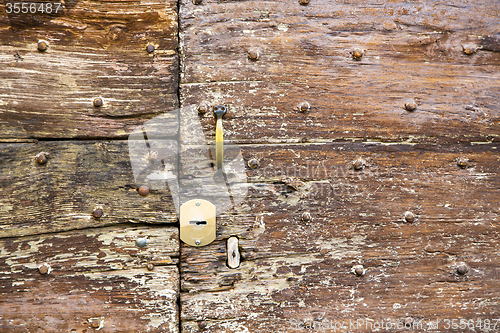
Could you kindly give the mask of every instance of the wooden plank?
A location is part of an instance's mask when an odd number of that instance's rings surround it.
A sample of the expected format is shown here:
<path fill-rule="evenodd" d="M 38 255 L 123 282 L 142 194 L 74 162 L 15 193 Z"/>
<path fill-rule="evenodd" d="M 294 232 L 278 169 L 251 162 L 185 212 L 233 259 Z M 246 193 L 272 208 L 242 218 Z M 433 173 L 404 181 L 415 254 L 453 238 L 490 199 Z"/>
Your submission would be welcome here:
<path fill-rule="evenodd" d="M 44 331 L 84 332 L 99 329 L 108 332 L 127 332 L 132 326 L 136 332 L 178 332 L 178 309 L 177 305 L 179 273 L 175 264 L 179 250 L 178 229 L 174 227 L 132 226 L 128 225 L 19 238 L 0 241 L 0 310 L 0 330 L 9 332 Z M 141 237 L 149 238 L 147 245 L 141 249 L 134 242 Z M 38 268 L 44 264 L 50 267 L 46 273 Z M 145 268 L 149 263 L 154 263 L 154 267 Z"/>
<path fill-rule="evenodd" d="M 227 139 L 237 142 L 297 142 L 304 138 L 313 141 L 336 140 L 348 138 L 372 138 L 390 141 L 434 142 L 483 141 L 498 140 L 500 111 L 498 98 L 500 90 L 498 68 L 500 57 L 496 45 L 497 41 L 499 2 L 493 0 L 474 2 L 460 1 L 380 2 L 311 0 L 307 6 L 276 1 L 245 1 L 203 2 L 200 6 L 184 0 L 180 8 L 182 40 L 180 97 L 182 106 L 202 103 L 227 105 L 229 109 L 225 123 Z M 205 132 L 214 134 L 214 118 L 210 113 L 202 118 Z M 408 97 L 417 101 L 417 109 L 411 113 L 403 108 Z M 358 62 L 350 54 L 356 47 L 365 50 L 365 54 Z M 307 101 L 311 107 L 305 114 L 298 111 L 298 106 Z M 250 60 L 247 51 L 259 50 L 259 60 Z M 463 50 L 470 45 L 475 54 L 466 55 Z"/>
<path fill-rule="evenodd" d="M 177 108 L 178 64 L 177 53 L 177 1 L 169 1 L 136 1 L 132 2 L 86 1 L 66 2 L 58 14 L 6 14 L 6 4 L 0 4 L 0 78 L 2 85 L 0 96 L 0 140 L 7 141 L 39 138 L 125 138 L 134 127 L 155 116 Z M 50 47 L 44 52 L 37 51 L 38 40 L 46 40 Z M 100 108 L 93 105 L 93 99 L 102 97 L 103 104 Z M 149 54 L 146 48 L 150 44 L 156 49 Z"/>
<path fill-rule="evenodd" d="M 433 320 L 442 319 L 439 332 L 452 332 L 443 326 L 444 319 L 498 319 L 498 293 L 500 237 L 498 200 L 500 189 L 498 144 L 431 145 L 344 143 L 312 144 L 307 143 L 295 145 L 249 145 L 242 148 L 246 160 L 257 159 L 260 167 L 247 171 L 253 187 L 248 200 L 219 220 L 217 238 L 213 244 L 203 248 L 181 247 L 181 319 L 183 332 L 195 332 L 202 321 L 208 332 L 258 332 L 264 329 L 275 332 L 303 331 L 312 322 L 362 319 L 398 323 L 413 319 L 426 327 Z M 227 268 L 226 240 L 232 236 L 238 236 L 241 261 L 238 269 Z M 366 271 L 361 277 L 353 274 L 353 267 L 361 264 Z M 462 261 L 467 265 L 468 271 L 464 276 L 456 272 Z M 405 220 L 407 210 L 415 214 L 415 221 L 410 223 Z M 365 162 L 364 166 L 355 171 L 354 163 L 361 157 Z M 459 158 L 468 159 L 467 165 L 456 165 Z M 371 332 L 370 328 L 358 327 L 357 332 Z"/>
<path fill-rule="evenodd" d="M 102 226 L 127 222 L 142 223 L 172 223 L 177 221 L 177 215 L 167 183 L 164 189 L 154 188 L 147 179 L 137 185 L 134 178 L 127 141 L 46 141 L 35 144 L 0 144 L 0 194 L 0 203 L 2 211 L 0 218 L 0 237 L 10 237 Z M 175 150 L 172 157 L 164 161 L 165 167 L 175 171 L 177 167 Z M 151 189 L 147 196 L 140 196 L 136 188 L 142 185 L 149 185 Z M 48 158 L 45 164 L 41 165 L 35 159 L 40 152 L 47 153 Z M 93 217 L 93 212 L 97 209 L 102 210 L 103 214 L 100 218 Z M 161 160 L 156 160 L 150 166 L 162 167 Z M 147 155 L 142 157 L 147 163 Z"/>

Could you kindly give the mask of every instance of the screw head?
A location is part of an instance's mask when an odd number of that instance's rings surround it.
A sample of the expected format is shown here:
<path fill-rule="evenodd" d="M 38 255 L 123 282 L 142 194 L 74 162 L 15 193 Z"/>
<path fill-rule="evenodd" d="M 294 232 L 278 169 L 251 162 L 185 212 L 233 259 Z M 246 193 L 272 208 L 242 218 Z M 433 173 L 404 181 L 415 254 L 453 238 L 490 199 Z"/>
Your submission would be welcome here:
<path fill-rule="evenodd" d="M 406 211 L 404 217 L 406 222 L 413 223 L 415 220 L 415 214 L 409 211 Z"/>
<path fill-rule="evenodd" d="M 200 200 L 199 202 L 198 200 L 195 204 L 197 205 L 195 206 L 200 206 L 201 204 Z"/>
<path fill-rule="evenodd" d="M 416 100 L 410 99 L 405 102 L 404 107 L 406 110 L 411 112 L 412 111 L 416 110 L 417 106 Z"/>
<path fill-rule="evenodd" d="M 50 266 L 45 263 L 38 267 L 38 269 L 40 274 L 44 275 L 49 273 L 49 270 Z"/>
<path fill-rule="evenodd" d="M 351 52 L 352 57 L 356 60 L 360 60 L 363 56 L 365 52 L 363 49 L 357 48 Z"/>
<path fill-rule="evenodd" d="M 356 170 L 360 170 L 364 169 L 366 161 L 361 157 L 356 160 L 355 160 L 353 164 L 353 168 Z"/>
<path fill-rule="evenodd" d="M 256 169 L 259 165 L 259 161 L 257 159 L 253 158 L 248 161 L 248 167 L 252 169 Z"/>
<path fill-rule="evenodd" d="M 150 263 L 147 265 L 147 269 L 150 271 L 154 270 L 154 264 Z"/>
<path fill-rule="evenodd" d="M 467 265 L 464 263 L 459 263 L 456 269 L 458 274 L 461 275 L 465 275 L 468 271 L 469 270 Z"/>
<path fill-rule="evenodd" d="M 353 271 L 355 275 L 360 276 L 361 276 L 365 274 L 365 270 L 363 266 L 361 265 L 357 265 L 353 267 Z"/>
<path fill-rule="evenodd" d="M 202 0 L 193 0 L 193 4 L 198 5 L 202 3 Z"/>
<path fill-rule="evenodd" d="M 195 243 L 196 245 L 200 245 L 202 243 L 198 240 L 196 240 Z"/>
<path fill-rule="evenodd" d="M 147 242 L 147 239 L 145 238 L 138 238 L 136 241 L 136 246 L 141 248 L 146 246 Z"/>
<path fill-rule="evenodd" d="M 93 217 L 98 219 L 98 218 L 102 217 L 103 213 L 102 209 L 95 209 L 93 212 Z"/>
<path fill-rule="evenodd" d="M 149 162 L 153 162 L 157 160 L 158 156 L 158 152 L 153 150 L 152 150 L 150 151 L 149 151 L 146 157 Z"/>
<path fill-rule="evenodd" d="M 101 107 L 103 105 L 103 101 L 102 98 L 98 97 L 97 99 L 96 97 L 93 101 L 94 108 L 95 107 Z"/>
<path fill-rule="evenodd" d="M 48 48 L 48 43 L 45 41 L 38 41 L 37 48 L 40 52 L 45 52 Z"/>
<path fill-rule="evenodd" d="M 39 153 L 36 157 L 36 160 L 38 164 L 42 165 L 46 164 L 47 160 L 47 158 L 46 154 L 42 152 L 43 153 Z"/>
<path fill-rule="evenodd" d="M 198 327 L 201 329 L 205 329 L 207 325 L 205 321 L 202 321 L 198 323 Z"/>
<path fill-rule="evenodd" d="M 300 104 L 299 104 L 298 108 L 299 112 L 305 113 L 309 111 L 310 108 L 310 104 L 306 101 L 305 101 Z"/>
<path fill-rule="evenodd" d="M 147 45 L 146 50 L 149 54 L 153 53 L 155 50 L 155 46 L 150 44 L 151 45 Z"/>
<path fill-rule="evenodd" d="M 249 60 L 253 60 L 254 61 L 258 60 L 260 55 L 258 50 L 256 49 L 252 49 L 248 51 L 247 50 L 247 55 Z"/>
<path fill-rule="evenodd" d="M 457 164 L 460 168 L 464 169 L 467 168 L 469 160 L 467 158 L 461 157 L 457 160 Z"/>
<path fill-rule="evenodd" d="M 309 2 L 309 0 L 299 0 L 299 4 L 302 5 L 307 5 Z"/>
<path fill-rule="evenodd" d="M 310 213 L 309 212 L 305 212 L 303 213 L 301 218 L 303 222 L 307 222 L 306 223 L 311 221 L 312 219 L 312 217 Z"/>
<path fill-rule="evenodd" d="M 148 195 L 150 190 L 149 189 L 146 185 L 143 185 L 138 188 L 138 193 L 142 196 L 146 196 Z"/>

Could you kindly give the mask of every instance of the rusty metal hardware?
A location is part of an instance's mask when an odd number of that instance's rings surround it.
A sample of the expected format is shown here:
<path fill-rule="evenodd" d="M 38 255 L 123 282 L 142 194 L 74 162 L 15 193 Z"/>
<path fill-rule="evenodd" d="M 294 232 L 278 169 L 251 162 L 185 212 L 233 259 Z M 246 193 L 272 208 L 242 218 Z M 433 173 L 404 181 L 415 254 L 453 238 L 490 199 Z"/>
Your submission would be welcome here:
<path fill-rule="evenodd" d="M 191 246 L 202 246 L 210 244 L 211 242 L 215 240 L 216 222 L 216 207 L 210 201 L 199 199 L 194 199 L 184 203 L 180 208 L 180 237 L 182 241 Z"/>

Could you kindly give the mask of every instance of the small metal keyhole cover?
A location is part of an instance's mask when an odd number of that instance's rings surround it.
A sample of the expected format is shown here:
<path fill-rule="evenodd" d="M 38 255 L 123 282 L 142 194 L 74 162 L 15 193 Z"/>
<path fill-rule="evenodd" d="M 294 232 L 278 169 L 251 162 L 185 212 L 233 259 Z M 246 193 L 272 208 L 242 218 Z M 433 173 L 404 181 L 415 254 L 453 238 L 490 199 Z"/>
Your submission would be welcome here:
<path fill-rule="evenodd" d="M 209 201 L 201 199 L 194 199 L 184 203 L 180 208 L 179 217 L 180 215 L 180 239 L 185 243 L 192 246 L 204 246 L 209 244 L 215 240 L 216 232 L 216 207 Z"/>

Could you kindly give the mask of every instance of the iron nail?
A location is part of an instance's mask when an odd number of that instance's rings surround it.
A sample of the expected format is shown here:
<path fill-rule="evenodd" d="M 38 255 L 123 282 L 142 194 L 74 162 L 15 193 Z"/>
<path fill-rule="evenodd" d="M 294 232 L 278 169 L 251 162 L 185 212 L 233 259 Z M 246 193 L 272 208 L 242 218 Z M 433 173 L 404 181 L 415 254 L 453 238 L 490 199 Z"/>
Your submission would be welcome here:
<path fill-rule="evenodd" d="M 45 153 L 42 152 L 40 153 L 36 156 L 36 160 L 38 164 L 43 165 L 47 162 L 47 157 Z"/>
<path fill-rule="evenodd" d="M 405 102 L 404 106 L 406 110 L 411 112 L 412 111 L 416 110 L 417 106 L 417 104 L 415 100 L 414 99 L 410 99 Z"/>
<path fill-rule="evenodd" d="M 303 222 L 310 222 L 312 219 L 311 214 L 309 212 L 305 212 L 301 215 L 303 216 L 301 217 Z"/>
<path fill-rule="evenodd" d="M 102 217 L 103 213 L 102 209 L 96 209 L 92 212 L 94 213 L 91 215 L 95 216 L 93 217 L 98 219 L 101 217 Z"/>
<path fill-rule="evenodd" d="M 44 275 L 49 273 L 49 267 L 50 269 L 49 265 L 48 265 L 44 263 L 40 266 L 38 268 L 40 274 Z"/>
<path fill-rule="evenodd" d="M 138 193 L 142 196 L 146 196 L 148 195 L 150 190 L 149 189 L 146 185 L 143 185 L 138 188 Z"/>
<path fill-rule="evenodd" d="M 365 270 L 363 266 L 361 265 L 357 265 L 353 267 L 353 271 L 357 276 L 361 276 L 365 274 Z"/>
<path fill-rule="evenodd" d="M 247 52 L 248 59 L 255 61 L 258 60 L 260 55 L 258 50 L 256 49 L 252 49 L 248 51 Z"/>
<path fill-rule="evenodd" d="M 42 41 L 42 40 L 38 42 L 37 47 L 40 52 L 45 52 L 48 48 L 48 43 L 46 41 Z"/>
<path fill-rule="evenodd" d="M 457 164 L 458 166 L 463 169 L 467 168 L 469 160 L 467 158 L 461 157 L 459 159 L 458 157 Z"/>
<path fill-rule="evenodd" d="M 303 113 L 304 113 L 308 112 L 310 108 L 310 104 L 306 101 L 302 102 L 298 107 L 298 110 Z"/>
<path fill-rule="evenodd" d="M 408 211 L 406 212 L 405 213 L 404 217 L 406 221 L 406 222 L 413 223 L 415 220 L 415 214 L 409 211 Z"/>
<path fill-rule="evenodd" d="M 249 160 L 248 163 L 249 168 L 254 169 L 256 169 L 259 165 L 259 161 L 257 159 L 253 158 Z"/>
<path fill-rule="evenodd" d="M 363 56 L 365 52 L 363 49 L 357 48 L 351 52 L 352 57 L 356 60 L 360 60 Z"/>
<path fill-rule="evenodd" d="M 155 50 L 155 46 L 150 44 L 151 45 L 147 45 L 146 49 L 149 54 L 153 53 Z"/>
<path fill-rule="evenodd" d="M 356 170 L 360 170 L 364 169 L 366 161 L 361 157 L 356 160 L 355 160 L 353 164 L 353 168 Z"/>
<path fill-rule="evenodd" d="M 141 248 L 146 246 L 147 242 L 147 239 L 145 238 L 138 238 L 136 241 L 136 246 Z"/>
<path fill-rule="evenodd" d="M 456 268 L 458 274 L 461 275 L 465 275 L 468 271 L 469 270 L 466 264 L 465 263 L 461 263 L 457 266 L 457 270 Z"/>
<path fill-rule="evenodd" d="M 97 99 L 96 97 L 93 101 L 94 108 L 95 107 L 101 107 L 103 105 L 103 101 L 102 98 L 98 97 Z"/>
<path fill-rule="evenodd" d="M 202 321 L 198 323 L 198 327 L 201 329 L 205 329 L 207 325 L 205 321 Z"/>
<path fill-rule="evenodd" d="M 154 268 L 154 264 L 150 263 L 147 265 L 147 269 L 150 271 L 152 271 Z"/>
<path fill-rule="evenodd" d="M 205 103 L 200 103 L 202 104 L 198 105 L 197 110 L 200 115 L 204 114 L 209 110 L 209 106 Z"/>

